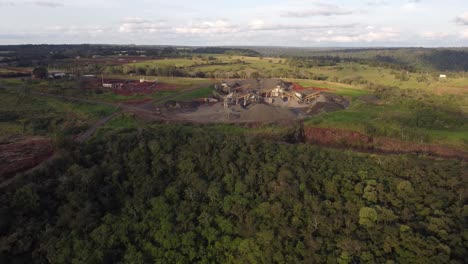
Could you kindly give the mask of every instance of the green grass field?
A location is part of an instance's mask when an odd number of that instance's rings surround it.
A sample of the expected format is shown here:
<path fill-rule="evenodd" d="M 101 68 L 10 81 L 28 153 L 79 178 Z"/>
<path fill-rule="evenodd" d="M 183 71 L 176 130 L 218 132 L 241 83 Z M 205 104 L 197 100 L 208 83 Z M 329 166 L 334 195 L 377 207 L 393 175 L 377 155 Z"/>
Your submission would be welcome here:
<path fill-rule="evenodd" d="M 381 136 L 395 138 L 409 141 L 429 143 L 451 145 L 462 148 L 468 148 L 468 123 L 445 128 L 436 128 L 418 127 L 408 123 L 407 120 L 413 120 L 417 118 L 413 109 L 409 108 L 402 104 L 388 104 L 378 105 L 366 103 L 358 101 L 354 103 L 347 109 L 340 111 L 328 113 L 312 117 L 306 120 L 304 124 L 316 127 L 335 128 L 357 131 L 361 133 L 376 136 Z"/>
<path fill-rule="evenodd" d="M 58 133 L 62 133 L 68 135 L 73 135 L 82 131 L 100 118 L 108 115 L 117 109 L 113 107 L 99 105 L 78 103 L 63 100 L 32 95 L 22 96 L 15 92 L 0 89 L 0 115 L 1 119 L 0 126 L 0 142 L 14 136 L 43 135 L 53 135 Z"/>
<path fill-rule="evenodd" d="M 202 72 L 218 78 L 227 78 L 236 74 L 243 75 L 249 77 L 251 73 L 256 72 L 266 76 L 281 78 L 296 72 L 307 75 L 323 76 L 327 77 L 329 82 L 351 83 L 356 87 L 364 87 L 370 83 L 389 86 L 393 86 L 405 89 L 423 89 L 428 90 L 442 94 L 446 93 L 467 95 L 468 91 L 468 78 L 455 74 L 449 75 L 448 79 L 439 79 L 439 72 L 425 72 L 413 73 L 381 67 L 376 67 L 355 63 L 348 62 L 339 64 L 335 66 L 327 66 L 308 68 L 293 68 L 284 63 L 286 59 L 276 58 L 264 58 L 243 56 L 213 55 L 216 59 L 213 65 L 209 65 L 207 61 L 198 58 L 194 59 L 183 59 L 179 58 L 149 61 L 127 65 L 130 66 L 159 67 L 166 65 L 173 65 L 182 68 L 191 73 Z"/>
<path fill-rule="evenodd" d="M 172 99 L 176 100 L 185 101 L 191 100 L 198 99 L 211 96 L 215 87 L 211 86 L 209 87 L 208 87 L 197 89 L 196 90 L 185 93 L 182 94 Z"/>

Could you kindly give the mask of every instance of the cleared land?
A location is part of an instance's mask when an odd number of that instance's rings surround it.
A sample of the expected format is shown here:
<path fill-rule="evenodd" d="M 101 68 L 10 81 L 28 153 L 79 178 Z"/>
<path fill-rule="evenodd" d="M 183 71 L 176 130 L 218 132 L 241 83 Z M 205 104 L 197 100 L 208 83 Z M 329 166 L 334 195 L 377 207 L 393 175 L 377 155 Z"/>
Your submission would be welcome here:
<path fill-rule="evenodd" d="M 7 141 L 10 137 L 25 136 L 33 136 L 40 135 L 52 137 L 59 134 L 70 135 L 74 135 L 84 130 L 90 125 L 100 118 L 108 115 L 117 109 L 111 106 L 81 103 L 66 101 L 58 99 L 43 97 L 32 94 L 21 94 L 10 90 L 0 89 L 0 114 L 1 118 L 0 127 L 0 141 Z"/>
<path fill-rule="evenodd" d="M 257 74 L 274 77 L 290 77 L 296 75 L 308 76 L 308 78 L 282 78 L 282 79 L 302 86 L 325 91 L 342 96 L 351 102 L 349 108 L 329 113 L 325 113 L 304 119 L 305 125 L 314 127 L 344 129 L 372 136 L 386 137 L 415 142 L 449 145 L 464 149 L 468 147 L 467 125 L 466 118 L 468 114 L 468 79 L 461 73 L 449 73 L 447 78 L 439 78 L 439 72 L 432 71 L 422 72 L 411 72 L 351 62 L 341 62 L 333 66 L 296 67 L 289 65 L 287 59 L 282 58 L 237 56 L 209 54 L 195 55 L 184 58 L 171 58 L 152 60 L 142 59 L 134 63 L 129 60 L 121 61 L 120 66 L 103 64 L 104 67 L 121 67 L 125 69 L 138 71 L 139 67 L 148 72 L 152 69 L 172 67 L 190 74 L 203 73 L 206 78 L 167 77 L 135 74 L 131 75 L 105 75 L 105 79 L 114 79 L 138 81 L 143 77 L 147 80 L 157 80 L 161 89 L 148 90 L 118 91 L 101 88 L 100 79 L 81 90 L 83 84 L 76 81 L 59 80 L 53 81 L 36 81 L 29 86 L 34 91 L 73 96 L 111 103 L 133 106 L 177 120 L 184 119 L 195 122 L 230 121 L 234 115 L 244 120 L 267 122 L 271 120 L 265 117 L 275 112 L 267 107 L 252 110 L 247 108 L 240 109 L 206 105 L 201 101 L 213 93 L 213 84 L 235 76 L 244 78 Z M 398 87 L 399 91 L 416 91 L 417 95 L 395 97 L 376 90 L 378 86 Z M 19 121 L 2 123 L 3 135 L 11 135 L 23 130 L 23 123 Z M 21 89 L 25 84 L 18 79 L 2 79 L 3 84 Z M 290 118 L 290 109 L 283 113 L 277 113 L 276 116 Z M 78 106 L 75 111 L 82 112 Z M 106 57 L 95 61 L 106 60 Z M 296 117 L 298 112 L 292 112 Z M 55 105 L 59 108 L 64 106 Z"/>

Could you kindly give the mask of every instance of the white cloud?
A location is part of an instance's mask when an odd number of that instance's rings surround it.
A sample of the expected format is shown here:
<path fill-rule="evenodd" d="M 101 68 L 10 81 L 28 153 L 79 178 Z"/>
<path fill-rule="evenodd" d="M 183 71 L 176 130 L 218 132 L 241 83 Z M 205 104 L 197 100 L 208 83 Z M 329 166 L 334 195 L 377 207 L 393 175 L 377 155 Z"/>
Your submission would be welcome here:
<path fill-rule="evenodd" d="M 308 30 L 321 29 L 344 28 L 354 28 L 359 24 L 271 24 L 259 19 L 249 22 L 249 30 L 258 31 L 267 31 L 290 30 Z"/>
<path fill-rule="evenodd" d="M 379 29 L 369 30 L 366 32 L 358 32 L 351 34 L 341 33 L 324 35 L 310 36 L 303 37 L 303 40 L 307 41 L 322 42 L 350 43 L 354 43 L 365 42 L 369 43 L 372 42 L 379 42 L 383 41 L 390 42 L 397 41 L 400 36 L 400 32 L 396 31 L 395 29 L 389 28 L 381 28 Z"/>
<path fill-rule="evenodd" d="M 468 39 L 468 29 L 465 29 L 460 33 L 460 37 L 463 39 Z"/>
<path fill-rule="evenodd" d="M 458 24 L 464 25 L 468 25 L 468 12 L 464 12 L 466 13 L 461 14 L 463 15 L 457 16 L 456 21 Z"/>
<path fill-rule="evenodd" d="M 6 1 L 0 1 L 0 6 L 16 6 L 23 5 L 21 6 L 33 5 L 41 7 L 52 7 L 52 8 L 64 6 L 64 3 L 60 1 L 44 0 L 23 1 L 17 1 L 19 0 L 14 1 L 8 0 L 4 0 Z"/>
<path fill-rule="evenodd" d="M 17 4 L 13 1 L 0 1 L 0 6 L 14 6 Z"/>
<path fill-rule="evenodd" d="M 239 31 L 239 28 L 225 20 L 218 20 L 214 21 L 205 21 L 200 23 L 183 26 L 176 27 L 175 30 L 176 33 L 185 34 L 204 34 L 208 35 L 217 34 L 221 34 L 234 33 Z"/>
<path fill-rule="evenodd" d="M 251 21 L 249 24 L 250 29 L 257 30 L 261 30 L 261 29 L 266 27 L 266 22 L 260 19 L 256 19 L 256 20 Z"/>
<path fill-rule="evenodd" d="M 366 4 L 369 6 L 381 6 L 388 5 L 388 2 L 384 0 L 369 0 L 371 1 L 367 1 Z"/>
<path fill-rule="evenodd" d="M 420 36 L 424 38 L 430 39 L 432 40 L 445 38 L 451 36 L 451 34 L 447 32 L 442 32 L 426 31 L 422 31 L 424 32 L 420 32 L 419 35 Z"/>
<path fill-rule="evenodd" d="M 97 36 L 101 34 L 110 32 L 111 28 L 106 27 L 102 26 L 65 26 L 67 27 L 61 26 L 57 26 L 53 27 L 50 27 L 46 29 L 46 33 L 49 34 L 60 34 L 90 36 Z"/>
<path fill-rule="evenodd" d="M 297 8 L 293 10 L 287 10 L 282 12 L 281 16 L 286 17 L 291 17 L 300 18 L 318 16 L 327 16 L 348 15 L 353 13 L 352 10 L 342 7 L 329 4 L 319 3 L 313 8 Z"/>
<path fill-rule="evenodd" d="M 48 1 L 42 0 L 44 1 L 32 1 L 33 4 L 44 7 L 60 7 L 65 5 L 61 2 L 53 1 Z"/>
<path fill-rule="evenodd" d="M 408 0 L 405 4 L 401 6 L 401 10 L 402 9 L 406 11 L 413 11 L 417 10 L 418 5 L 420 2 L 420 0 Z"/>
<path fill-rule="evenodd" d="M 160 32 L 162 31 L 171 28 L 167 26 L 163 21 L 155 22 L 145 19 L 138 17 L 127 17 L 122 20 L 122 21 L 119 27 L 119 32 L 124 33 L 151 33 Z"/>

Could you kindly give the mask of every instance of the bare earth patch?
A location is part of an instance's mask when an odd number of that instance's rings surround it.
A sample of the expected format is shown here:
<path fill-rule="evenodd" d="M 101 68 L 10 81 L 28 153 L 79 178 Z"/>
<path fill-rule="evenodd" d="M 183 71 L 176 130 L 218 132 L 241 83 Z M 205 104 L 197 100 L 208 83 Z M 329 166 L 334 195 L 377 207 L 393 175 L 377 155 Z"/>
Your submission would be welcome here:
<path fill-rule="evenodd" d="M 0 181 L 3 181 L 7 179 L 15 173 L 29 169 L 39 164 L 54 154 L 54 146 L 52 141 L 50 138 L 42 137 L 24 137 L 15 139 L 8 143 L 0 145 Z"/>

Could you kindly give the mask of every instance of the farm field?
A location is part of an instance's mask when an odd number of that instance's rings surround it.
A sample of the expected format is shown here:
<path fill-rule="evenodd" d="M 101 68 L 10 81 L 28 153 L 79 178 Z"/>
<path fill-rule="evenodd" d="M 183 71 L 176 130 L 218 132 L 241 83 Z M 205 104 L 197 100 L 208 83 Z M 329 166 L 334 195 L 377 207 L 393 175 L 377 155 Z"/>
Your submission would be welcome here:
<path fill-rule="evenodd" d="M 191 73 L 199 72 L 219 78 L 228 78 L 235 74 L 249 76 L 253 73 L 279 78 L 287 76 L 292 72 L 300 73 L 304 75 L 310 75 L 326 77 L 327 81 L 338 82 L 348 82 L 354 85 L 363 87 L 370 83 L 389 86 L 395 86 L 404 89 L 425 89 L 442 94 L 446 93 L 455 94 L 464 94 L 468 93 L 468 78 L 458 74 L 449 74 L 447 79 L 443 79 L 439 78 L 439 73 L 435 72 L 411 72 L 400 70 L 394 70 L 382 67 L 365 65 L 357 63 L 340 63 L 335 66 L 323 66 L 308 68 L 304 68 L 292 67 L 286 64 L 286 59 L 265 57 L 265 58 L 241 56 L 213 55 L 214 61 L 202 61 L 190 58 L 184 59 L 169 59 L 149 61 L 133 64 L 125 65 L 131 67 L 157 68 L 172 65 L 185 70 Z"/>

